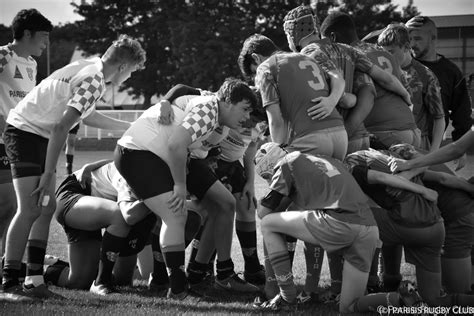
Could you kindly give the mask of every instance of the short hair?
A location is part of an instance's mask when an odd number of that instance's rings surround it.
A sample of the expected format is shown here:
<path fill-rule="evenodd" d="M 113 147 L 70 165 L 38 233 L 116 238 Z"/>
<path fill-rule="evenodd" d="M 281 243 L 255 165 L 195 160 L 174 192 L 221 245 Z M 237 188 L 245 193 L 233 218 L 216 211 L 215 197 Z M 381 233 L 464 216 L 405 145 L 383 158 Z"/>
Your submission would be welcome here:
<path fill-rule="evenodd" d="M 289 11 L 284 18 L 284 22 L 283 26 L 285 33 L 289 35 L 292 40 L 295 47 L 299 50 L 299 44 L 301 40 L 313 34 L 319 35 L 319 22 L 317 17 L 314 13 L 311 7 L 307 5 L 301 5 Z"/>
<path fill-rule="evenodd" d="M 345 35 L 349 33 L 355 32 L 356 29 L 355 24 L 351 16 L 346 13 L 342 12 L 334 12 L 329 14 L 322 23 L 320 29 L 322 36 L 328 37 L 332 31 L 333 32 L 338 33 L 342 35 Z"/>
<path fill-rule="evenodd" d="M 135 39 L 127 35 L 122 34 L 112 44 L 103 55 L 103 59 L 113 64 L 121 63 L 125 63 L 139 66 L 139 68 L 143 68 L 146 60 L 146 53 L 139 42 Z"/>
<path fill-rule="evenodd" d="M 274 42 L 266 36 L 259 34 L 253 34 L 245 40 L 242 48 L 238 58 L 238 64 L 241 71 L 244 76 L 248 77 L 252 77 L 251 65 L 254 64 L 254 61 L 251 54 L 258 54 L 264 56 L 271 56 L 274 52 L 278 51 L 278 49 Z"/>
<path fill-rule="evenodd" d="M 379 36 L 377 41 L 378 45 L 383 46 L 387 46 L 396 45 L 402 47 L 410 44 L 410 40 L 408 30 L 403 24 L 397 23 L 392 23 L 387 26 L 382 32 Z"/>
<path fill-rule="evenodd" d="M 217 97 L 221 100 L 228 103 L 233 104 L 243 101 L 249 102 L 252 108 L 255 108 L 257 104 L 257 99 L 255 94 L 247 84 L 242 80 L 231 77 L 225 80 L 217 92 Z"/>
<path fill-rule="evenodd" d="M 19 11 L 13 19 L 11 28 L 12 30 L 14 40 L 19 40 L 23 38 L 25 30 L 29 30 L 33 35 L 37 32 L 43 31 L 46 32 L 51 32 L 53 27 L 50 21 L 45 17 L 36 9 L 26 9 Z"/>

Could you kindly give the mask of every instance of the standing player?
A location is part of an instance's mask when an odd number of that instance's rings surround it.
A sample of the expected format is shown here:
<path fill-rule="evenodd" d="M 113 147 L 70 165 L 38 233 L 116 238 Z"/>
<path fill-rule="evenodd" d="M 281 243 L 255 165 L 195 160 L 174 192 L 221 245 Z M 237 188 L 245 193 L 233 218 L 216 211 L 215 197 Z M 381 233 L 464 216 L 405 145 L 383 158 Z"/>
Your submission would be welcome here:
<path fill-rule="evenodd" d="M 255 95 L 248 86 L 239 80 L 227 79 L 215 96 L 197 97 L 188 102 L 184 112 L 174 105 L 174 122 L 170 125 L 159 124 L 161 103 L 148 110 L 135 122 L 119 141 L 115 154 L 115 163 L 119 171 L 133 190 L 155 214 L 161 217 L 163 223 L 160 236 L 160 245 L 170 277 L 170 287 L 167 298 L 183 300 L 187 297 L 186 278 L 184 271 L 184 225 L 188 214 L 184 208 L 187 190 L 201 200 L 206 209 L 219 209 L 218 214 L 212 214 L 215 218 L 216 223 L 214 231 L 218 258 L 216 283 L 220 283 L 225 288 L 232 288 L 236 282 L 244 282 L 235 274 L 230 254 L 232 230 L 227 227 L 232 226 L 233 216 L 228 215 L 235 213 L 235 201 L 231 194 L 212 174 L 208 168 L 196 159 L 187 164 L 188 150 L 201 147 L 213 130 L 220 126 L 238 128 L 247 119 L 256 102 Z"/>
<path fill-rule="evenodd" d="M 20 204 L 8 230 L 3 279 L 3 289 L 13 297 L 20 299 L 35 297 L 45 298 L 53 296 L 44 284 L 43 275 L 43 263 L 48 237 L 50 220 L 55 208 L 55 200 L 50 197 L 54 195 L 55 181 L 55 171 L 59 155 L 71 127 L 80 120 L 89 125 L 100 128 L 119 130 L 126 129 L 131 123 L 110 118 L 95 111 L 95 103 L 103 95 L 106 82 L 110 81 L 117 85 L 129 78 L 132 72 L 142 67 L 145 61 L 145 53 L 139 42 L 125 35 L 121 35 L 108 49 L 102 57 L 76 61 L 56 71 L 37 86 L 11 111 L 7 119 L 7 125 L 4 136 L 6 151 L 11 164 L 13 183 Z M 18 278 L 21 259 L 26 248 L 27 255 L 27 272 L 24 286 L 19 285 Z"/>
<path fill-rule="evenodd" d="M 5 121 L 9 113 L 27 93 L 33 89 L 36 84 L 37 63 L 31 56 L 40 56 L 49 43 L 49 33 L 52 29 L 52 23 L 35 9 L 19 11 L 12 22 L 13 39 L 13 43 L 8 44 L 0 47 L 0 131 L 2 135 L 5 128 Z M 16 206 L 16 198 L 12 183 L 12 179 L 9 162 L 5 152 L 3 137 L 0 137 L 0 238 L 2 241 L 0 251 L 0 256 L 4 254 L 7 228 L 15 212 Z"/>
<path fill-rule="evenodd" d="M 367 117 L 364 122 L 367 129 L 370 133 L 376 136 L 383 146 L 387 148 L 393 144 L 408 143 L 418 147 L 421 141 L 420 132 L 417 128 L 413 114 L 410 109 L 401 97 L 391 92 L 376 84 L 376 96 L 372 110 Z M 323 22 L 321 26 L 321 32 L 323 36 L 331 38 L 333 41 L 348 44 L 366 53 L 373 63 L 379 66 L 399 79 L 401 79 L 401 70 L 399 65 L 390 53 L 376 45 L 359 41 L 353 20 L 348 14 L 337 12 L 329 15 Z"/>
<path fill-rule="evenodd" d="M 421 132 L 421 148 L 427 150 L 432 151 L 439 148 L 444 134 L 445 126 L 444 113 L 439 84 L 435 75 L 426 67 L 412 57 L 410 49 L 410 41 L 408 31 L 403 24 L 389 24 L 378 37 L 378 44 L 388 50 L 401 66 L 406 73 L 407 85 L 412 97 L 412 101 L 414 105 L 413 112 L 417 125 Z"/>
<path fill-rule="evenodd" d="M 413 56 L 420 62 L 429 68 L 437 77 L 440 84 L 443 107 L 444 107 L 446 128 L 449 124 L 449 119 L 452 119 L 452 125 L 454 129 L 452 135 L 453 141 L 460 139 L 464 134 L 470 130 L 472 124 L 471 119 L 471 103 L 467 87 L 465 78 L 457 66 L 447 58 L 436 51 L 437 31 L 435 23 L 429 17 L 423 16 L 416 16 L 407 22 L 406 25 L 410 33 L 410 40 Z M 464 167 L 466 160 L 466 156 L 464 155 L 459 159 L 458 169 Z"/>
<path fill-rule="evenodd" d="M 261 92 L 263 106 L 267 112 L 270 134 L 273 141 L 280 144 L 288 143 L 292 149 L 317 154 L 325 154 L 342 160 L 346 154 L 348 140 L 341 116 L 334 108 L 343 94 L 344 86 L 344 80 L 339 78 L 337 84 L 333 86 L 330 94 L 326 75 L 312 58 L 297 53 L 279 53 L 273 41 L 263 35 L 255 34 L 245 40 L 238 60 L 240 69 L 244 75 L 250 77 L 256 73 L 255 79 L 256 87 Z M 313 113 L 308 111 L 315 100 L 321 104 L 331 105 L 323 109 L 318 115 L 319 120 L 314 120 L 309 116 Z"/>

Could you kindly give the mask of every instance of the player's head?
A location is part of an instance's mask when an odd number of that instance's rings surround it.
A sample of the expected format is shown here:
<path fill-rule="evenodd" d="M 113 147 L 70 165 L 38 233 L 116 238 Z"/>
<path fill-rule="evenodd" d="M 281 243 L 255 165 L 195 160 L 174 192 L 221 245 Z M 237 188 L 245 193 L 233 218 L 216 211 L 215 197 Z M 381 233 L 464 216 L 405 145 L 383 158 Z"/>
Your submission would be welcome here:
<path fill-rule="evenodd" d="M 114 84 L 119 85 L 130 77 L 131 73 L 139 69 L 143 68 L 146 60 L 146 54 L 140 43 L 136 40 L 127 35 L 120 35 L 118 39 L 112 43 L 112 44 L 107 50 L 102 57 L 102 61 L 113 69 L 113 73 L 109 79 Z"/>
<path fill-rule="evenodd" d="M 35 9 L 26 9 L 18 12 L 14 18 L 11 25 L 14 40 L 27 46 L 27 50 L 31 55 L 40 56 L 49 43 L 49 34 L 53 27 L 50 21 L 46 18 L 38 11 Z"/>
<path fill-rule="evenodd" d="M 272 179 L 274 172 L 275 167 L 281 158 L 285 156 L 288 152 L 284 148 L 283 146 L 273 142 L 269 142 L 262 145 L 257 152 L 255 156 L 255 172 L 262 178 L 268 182 Z"/>
<path fill-rule="evenodd" d="M 323 22 L 320 29 L 322 37 L 326 37 L 331 38 L 332 41 L 341 43 L 350 44 L 358 39 L 355 25 L 353 20 L 351 16 L 346 13 L 340 12 L 335 12 L 328 15 Z"/>
<path fill-rule="evenodd" d="M 239 55 L 238 60 L 238 64 L 241 71 L 244 76 L 248 78 L 253 78 L 255 75 L 257 67 L 266 59 L 276 52 L 278 49 L 274 42 L 266 36 L 259 34 L 254 34 L 249 37 L 244 41 L 243 46 Z"/>
<path fill-rule="evenodd" d="M 319 22 L 316 16 L 310 6 L 306 5 L 301 5 L 288 12 L 284 18 L 284 22 L 283 26 L 287 39 L 290 49 L 295 52 L 299 52 L 305 46 L 302 42 L 310 36 L 315 36 L 318 40 L 320 35 L 319 30 Z"/>
<path fill-rule="evenodd" d="M 253 86 L 249 86 L 255 94 L 256 96 L 256 104 L 255 106 L 250 114 L 250 118 L 244 123 L 243 127 L 246 128 L 251 128 L 255 127 L 258 123 L 264 122 L 268 122 L 268 119 L 265 108 L 263 108 L 262 103 L 261 95 L 259 91 Z"/>
<path fill-rule="evenodd" d="M 398 62 L 402 66 L 406 64 L 407 60 L 411 58 L 410 46 L 410 42 L 408 30 L 403 24 L 396 23 L 392 23 L 387 26 L 382 32 L 379 36 L 377 43 L 391 53 Z"/>
<path fill-rule="evenodd" d="M 416 150 L 414 146 L 410 144 L 402 143 L 404 144 L 397 144 L 390 146 L 389 151 L 396 154 L 402 158 L 406 160 L 414 159 L 420 155 L 420 153 Z"/>
<path fill-rule="evenodd" d="M 234 129 L 240 128 L 250 117 L 250 114 L 256 106 L 257 103 L 256 96 L 249 86 L 244 81 L 234 78 L 227 78 L 217 92 L 217 97 L 221 102 L 219 108 L 219 123 Z"/>
<path fill-rule="evenodd" d="M 417 16 L 408 22 L 407 25 L 409 31 L 410 39 L 410 43 L 413 55 L 417 58 L 421 58 L 421 59 L 431 51 L 435 49 L 437 37 L 437 30 L 436 25 L 433 20 L 428 17 L 424 16 Z M 413 24 L 409 22 L 413 20 Z"/>

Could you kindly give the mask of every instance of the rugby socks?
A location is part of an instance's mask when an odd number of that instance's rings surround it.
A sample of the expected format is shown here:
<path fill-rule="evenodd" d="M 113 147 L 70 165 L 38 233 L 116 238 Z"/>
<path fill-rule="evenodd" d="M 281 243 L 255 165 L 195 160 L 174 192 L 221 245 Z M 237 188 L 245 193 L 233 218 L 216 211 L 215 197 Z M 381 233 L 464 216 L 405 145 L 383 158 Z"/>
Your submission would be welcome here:
<path fill-rule="evenodd" d="M 382 276 L 384 286 L 384 290 L 388 292 L 397 290 L 400 284 L 402 277 L 400 273 L 400 269 L 402 253 L 402 245 L 392 246 L 388 246 L 384 245 L 382 248 L 383 259 L 384 263 L 384 272 Z"/>
<path fill-rule="evenodd" d="M 321 246 L 315 245 L 305 242 L 304 245 L 304 250 L 306 265 L 306 276 L 305 287 L 304 289 L 306 293 L 317 293 L 318 287 L 324 256 L 324 250 Z"/>
<path fill-rule="evenodd" d="M 281 252 L 269 253 L 269 259 L 272 265 L 281 295 L 284 300 L 288 302 L 294 302 L 296 298 L 296 287 L 293 280 L 292 269 L 289 256 L 287 251 L 279 251 Z"/>
<path fill-rule="evenodd" d="M 342 285 L 343 258 L 341 251 L 337 251 L 332 253 L 328 254 L 328 262 L 330 271 L 331 279 L 331 292 L 335 294 L 337 294 L 341 293 Z"/>
<path fill-rule="evenodd" d="M 293 266 L 293 264 L 297 241 L 297 239 L 291 236 L 287 235 L 286 236 L 286 240 L 288 252 L 290 257 L 290 261 Z"/>
<path fill-rule="evenodd" d="M 19 278 L 21 266 L 21 261 L 15 260 L 5 260 L 4 266 L 3 269 L 3 275 L 2 282 L 3 290 L 7 290 L 7 289 L 19 284 Z"/>
<path fill-rule="evenodd" d="M 100 259 L 98 273 L 95 283 L 96 285 L 101 284 L 110 285 L 111 283 L 112 273 L 114 265 L 119 255 L 119 253 L 123 246 L 126 241 L 126 237 L 121 237 L 115 236 L 111 234 L 107 231 L 105 231 L 101 244 Z"/>
<path fill-rule="evenodd" d="M 223 280 L 233 275 L 234 273 L 234 265 L 231 259 L 227 259 L 229 260 L 221 261 L 217 260 L 216 268 L 217 272 L 217 279 L 219 280 Z"/>
<path fill-rule="evenodd" d="M 68 175 L 71 174 L 72 174 L 73 165 L 74 155 L 68 154 L 66 154 L 66 167 Z"/>
<path fill-rule="evenodd" d="M 271 299 L 279 293 L 279 290 L 277 282 L 273 268 L 268 255 L 268 251 L 264 241 L 263 243 L 264 256 L 265 278 L 266 280 L 264 288 L 265 296 L 266 294 L 267 299 Z"/>
<path fill-rule="evenodd" d="M 186 290 L 186 275 L 184 271 L 184 263 L 185 259 L 184 244 L 168 247 L 162 249 L 167 268 L 169 273 L 170 287 L 172 293 L 177 294 L 181 293 Z"/>
<path fill-rule="evenodd" d="M 153 264 L 153 268 L 152 277 L 154 282 L 158 284 L 164 284 L 169 283 L 169 279 L 164 257 L 160 245 L 160 236 L 159 238 L 160 231 L 153 231 L 151 235 L 152 236 L 152 240 Z"/>
<path fill-rule="evenodd" d="M 376 248 L 372 261 L 371 268 L 369 272 L 369 275 L 367 287 L 377 289 L 379 285 L 380 281 L 378 276 L 379 270 L 380 248 Z"/>
<path fill-rule="evenodd" d="M 44 284 L 43 271 L 44 258 L 46 253 L 47 241 L 30 239 L 32 240 L 28 240 L 26 247 L 27 259 L 27 266 L 25 280 L 25 286 L 38 286 Z"/>
<path fill-rule="evenodd" d="M 252 273 L 258 272 L 260 269 L 260 263 L 258 258 L 256 242 L 257 238 L 256 229 L 256 221 L 247 222 L 236 220 L 235 224 L 237 237 L 238 237 L 241 247 L 245 264 L 245 271 Z"/>

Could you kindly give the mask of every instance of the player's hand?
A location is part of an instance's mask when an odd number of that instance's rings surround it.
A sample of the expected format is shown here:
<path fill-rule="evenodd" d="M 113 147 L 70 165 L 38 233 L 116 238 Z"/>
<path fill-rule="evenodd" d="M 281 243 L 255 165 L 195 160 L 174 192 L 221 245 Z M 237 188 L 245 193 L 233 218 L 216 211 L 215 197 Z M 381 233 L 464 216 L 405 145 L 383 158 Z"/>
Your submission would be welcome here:
<path fill-rule="evenodd" d="M 79 182 L 82 188 L 85 189 L 89 186 L 90 186 L 92 179 L 92 175 L 91 164 L 86 164 L 79 170 L 74 173 L 78 182 Z"/>
<path fill-rule="evenodd" d="M 314 106 L 310 107 L 307 111 L 308 115 L 310 116 L 312 120 L 321 120 L 327 117 L 331 114 L 334 109 L 336 105 L 331 99 L 332 98 L 324 97 L 317 97 L 319 98 L 312 99 L 311 102 L 316 104 Z"/>
<path fill-rule="evenodd" d="M 436 203 L 438 198 L 438 193 L 435 191 L 428 188 L 425 188 L 422 194 L 423 197 L 428 200 Z"/>
<path fill-rule="evenodd" d="M 463 154 L 461 157 L 455 160 L 454 161 L 454 162 L 456 165 L 455 171 L 457 171 L 465 167 L 467 160 L 467 154 Z"/>
<path fill-rule="evenodd" d="M 34 195 L 38 194 L 37 206 L 40 207 L 44 207 L 48 205 L 51 198 L 55 198 L 53 192 L 50 192 L 50 188 L 51 182 L 52 181 L 55 174 L 54 172 L 46 172 L 41 175 L 41 177 L 39 183 L 36 189 L 32 192 L 30 196 L 34 196 Z"/>
<path fill-rule="evenodd" d="M 423 26 L 424 20 L 424 18 L 420 16 L 415 16 L 405 23 L 405 26 L 408 28 L 415 28 Z"/>
<path fill-rule="evenodd" d="M 407 161 L 402 159 L 391 157 L 389 160 L 389 164 L 391 172 L 394 173 L 412 169 L 411 166 L 410 161 Z"/>
<path fill-rule="evenodd" d="M 411 100 L 411 96 L 408 92 L 402 97 L 404 101 L 409 107 L 412 112 L 414 107 L 412 102 Z"/>
<path fill-rule="evenodd" d="M 240 197 L 241 200 L 247 197 L 248 204 L 247 208 L 249 211 L 252 207 L 255 208 L 257 207 L 257 200 L 255 196 L 254 184 L 252 183 L 247 182 L 244 186 L 241 194 Z"/>
<path fill-rule="evenodd" d="M 185 211 L 186 195 L 186 185 L 184 184 L 175 184 L 173 188 L 173 193 L 171 197 L 168 201 L 168 205 L 171 211 L 177 215 L 185 215 L 186 209 Z"/>
<path fill-rule="evenodd" d="M 171 105 L 169 101 L 167 100 L 161 100 L 160 103 L 160 115 L 157 122 L 163 125 L 170 125 L 174 120 L 174 113 Z"/>

